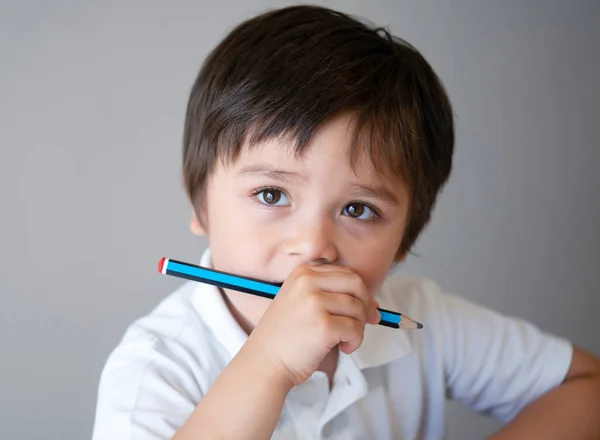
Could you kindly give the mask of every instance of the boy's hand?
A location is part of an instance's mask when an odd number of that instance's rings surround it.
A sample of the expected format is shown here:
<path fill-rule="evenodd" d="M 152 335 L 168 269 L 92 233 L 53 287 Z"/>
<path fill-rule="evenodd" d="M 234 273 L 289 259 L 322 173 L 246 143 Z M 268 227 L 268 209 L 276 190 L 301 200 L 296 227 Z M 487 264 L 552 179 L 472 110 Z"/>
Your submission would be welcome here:
<path fill-rule="evenodd" d="M 356 350 L 362 342 L 366 323 L 376 324 L 381 319 L 375 303 L 360 276 L 348 268 L 330 265 L 312 266 L 304 265 L 296 268 L 287 279 L 250 336 L 248 341 L 255 350 L 260 350 L 271 363 L 277 373 L 282 375 L 281 379 L 295 386 L 307 379 L 318 367 L 330 350 L 339 344 L 340 350 L 347 354 Z"/>

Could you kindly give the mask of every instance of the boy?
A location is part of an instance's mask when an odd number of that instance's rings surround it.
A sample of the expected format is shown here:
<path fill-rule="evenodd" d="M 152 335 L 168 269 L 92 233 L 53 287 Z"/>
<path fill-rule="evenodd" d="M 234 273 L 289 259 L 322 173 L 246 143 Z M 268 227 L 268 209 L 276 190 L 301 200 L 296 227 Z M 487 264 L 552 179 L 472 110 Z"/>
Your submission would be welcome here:
<path fill-rule="evenodd" d="M 108 360 L 101 379 L 94 439 L 103 439 L 371 439 L 438 439 L 444 436 L 444 401 L 447 396 L 510 423 L 495 438 L 598 438 L 600 434 L 600 362 L 594 356 L 524 322 L 502 316 L 445 293 L 426 280 L 387 276 L 391 266 L 403 260 L 429 219 L 438 193 L 450 175 L 454 138 L 452 111 L 445 91 L 430 66 L 414 48 L 381 29 L 372 29 L 341 13 L 318 7 L 296 6 L 270 12 L 241 24 L 209 55 L 192 89 L 186 116 L 183 158 L 184 181 L 195 213 L 190 226 L 194 234 L 208 234 L 209 246 L 200 263 L 221 270 L 284 284 L 274 301 L 201 284 L 186 283 L 148 316 L 134 323 Z M 374 295 L 383 307 L 399 311 L 424 323 L 423 330 L 403 331 L 374 325 L 379 319 Z"/>

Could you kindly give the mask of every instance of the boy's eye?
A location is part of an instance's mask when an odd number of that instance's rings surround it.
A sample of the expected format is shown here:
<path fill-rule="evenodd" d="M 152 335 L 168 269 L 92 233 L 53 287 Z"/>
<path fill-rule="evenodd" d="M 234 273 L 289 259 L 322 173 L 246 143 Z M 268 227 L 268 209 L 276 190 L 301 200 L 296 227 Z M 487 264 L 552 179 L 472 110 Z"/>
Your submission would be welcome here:
<path fill-rule="evenodd" d="M 354 202 L 347 205 L 344 209 L 344 211 L 348 216 L 356 219 L 369 221 L 374 220 L 379 217 L 375 210 L 362 203 Z"/>
<path fill-rule="evenodd" d="M 266 205 L 277 206 L 284 206 L 288 204 L 287 197 L 282 191 L 272 188 L 258 190 L 254 195 L 262 203 Z"/>
<path fill-rule="evenodd" d="M 261 204 L 269 206 L 289 206 L 290 202 L 288 197 L 283 190 L 275 188 L 264 187 L 256 189 L 253 193 L 252 196 L 258 200 Z M 344 207 L 343 214 L 355 219 L 363 221 L 375 221 L 381 217 L 377 210 L 367 204 L 360 202 L 353 202 L 348 204 Z"/>

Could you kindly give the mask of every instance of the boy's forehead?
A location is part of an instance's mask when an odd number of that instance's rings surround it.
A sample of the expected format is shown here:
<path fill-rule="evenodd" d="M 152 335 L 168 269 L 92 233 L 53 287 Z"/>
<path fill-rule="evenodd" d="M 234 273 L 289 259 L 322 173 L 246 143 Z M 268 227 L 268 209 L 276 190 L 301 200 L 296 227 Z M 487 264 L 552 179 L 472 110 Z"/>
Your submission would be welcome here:
<path fill-rule="evenodd" d="M 370 158 L 359 155 L 355 162 L 351 161 L 350 152 L 350 141 L 344 143 L 341 139 L 337 142 L 330 142 L 334 139 L 321 139 L 321 142 L 311 142 L 299 153 L 294 142 L 283 139 L 272 139 L 252 145 L 243 145 L 237 158 L 231 165 L 231 171 L 236 172 L 260 171 L 267 168 L 304 172 L 308 174 L 319 171 L 324 172 L 330 172 L 338 177 L 348 176 L 352 175 L 355 178 L 383 180 L 383 174 L 377 170 L 374 163 Z"/>
<path fill-rule="evenodd" d="M 378 168 L 373 160 L 362 147 L 351 152 L 353 129 L 351 117 L 346 115 L 336 117 L 319 128 L 308 143 L 300 149 L 297 148 L 297 140 L 292 136 L 281 136 L 250 144 L 247 140 L 243 143 L 235 160 L 230 164 L 235 171 L 257 164 L 266 164 L 274 167 L 278 166 L 282 168 L 291 167 L 297 167 L 309 170 L 313 169 L 329 170 L 339 176 L 350 172 L 354 177 L 381 180 L 401 180 L 389 178 L 394 175 L 393 170 Z"/>
<path fill-rule="evenodd" d="M 235 180 L 247 180 L 252 181 L 263 178 L 282 182 L 288 185 L 316 185 L 333 193 L 350 191 L 356 194 L 365 194 L 396 206 L 403 206 L 409 197 L 408 188 L 402 179 L 394 179 L 377 172 L 372 161 L 367 158 L 356 162 L 353 167 L 346 151 L 342 154 L 334 148 L 328 150 L 330 146 L 317 144 L 308 146 L 310 150 L 304 155 L 299 157 L 295 153 L 295 146 L 284 142 L 270 141 L 244 148 L 233 165 L 225 172 Z M 346 149 L 350 147 L 342 145 L 338 149 Z"/>

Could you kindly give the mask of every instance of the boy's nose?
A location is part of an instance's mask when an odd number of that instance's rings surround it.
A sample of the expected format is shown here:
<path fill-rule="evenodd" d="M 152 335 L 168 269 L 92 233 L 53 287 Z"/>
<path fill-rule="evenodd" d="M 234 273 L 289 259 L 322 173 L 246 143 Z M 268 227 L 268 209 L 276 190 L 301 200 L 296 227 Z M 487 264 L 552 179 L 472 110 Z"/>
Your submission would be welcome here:
<path fill-rule="evenodd" d="M 292 233 L 286 243 L 286 251 L 289 255 L 297 257 L 302 260 L 302 263 L 317 264 L 334 263 L 338 258 L 338 253 L 335 241 L 335 229 L 332 220 L 328 219 L 313 220 L 297 226 L 293 228 Z"/>

